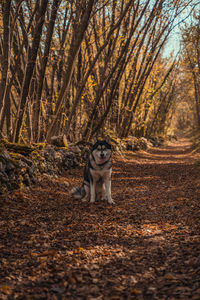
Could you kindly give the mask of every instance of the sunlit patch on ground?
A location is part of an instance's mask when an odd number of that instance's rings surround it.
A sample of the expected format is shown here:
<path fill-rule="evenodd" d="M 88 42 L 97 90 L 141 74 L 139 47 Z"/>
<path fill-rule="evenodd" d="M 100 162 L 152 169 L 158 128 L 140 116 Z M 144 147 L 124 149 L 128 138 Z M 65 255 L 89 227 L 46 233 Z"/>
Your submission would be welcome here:
<path fill-rule="evenodd" d="M 41 180 L 40 185 L 24 191 L 19 191 L 0 199 L 1 203 L 0 238 L 0 256 L 1 260 L 0 273 L 0 299 L 7 299 L 103 299 L 199 299 L 200 273 L 199 263 L 200 251 L 200 227 L 199 182 L 200 166 L 193 163 L 199 157 L 188 154 L 188 148 L 171 146 L 161 149 L 152 149 L 153 153 L 133 153 L 123 157 L 117 157 L 113 165 L 112 188 L 112 195 L 116 204 L 113 206 L 104 201 L 98 201 L 93 204 L 71 199 L 69 192 L 74 185 L 81 184 L 83 167 L 67 171 L 63 177 L 51 179 L 45 177 Z"/>

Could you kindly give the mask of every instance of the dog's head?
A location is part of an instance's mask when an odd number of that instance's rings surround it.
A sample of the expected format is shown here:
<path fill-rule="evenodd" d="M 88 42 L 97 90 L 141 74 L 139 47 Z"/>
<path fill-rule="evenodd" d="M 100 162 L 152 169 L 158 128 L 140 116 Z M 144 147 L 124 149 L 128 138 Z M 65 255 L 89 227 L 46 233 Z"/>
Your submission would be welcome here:
<path fill-rule="evenodd" d="M 96 163 L 101 165 L 102 164 L 103 164 L 110 160 L 112 152 L 112 148 L 110 142 L 110 137 L 108 136 L 104 139 L 106 140 L 96 140 L 96 141 L 92 147 L 91 152 L 94 158 Z"/>

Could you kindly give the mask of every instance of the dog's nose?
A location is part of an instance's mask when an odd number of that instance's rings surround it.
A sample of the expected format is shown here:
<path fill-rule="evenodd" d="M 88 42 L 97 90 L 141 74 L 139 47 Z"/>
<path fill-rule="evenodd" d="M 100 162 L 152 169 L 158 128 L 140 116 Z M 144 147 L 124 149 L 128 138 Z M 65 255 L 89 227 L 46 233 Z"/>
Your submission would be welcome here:
<path fill-rule="evenodd" d="M 105 157 L 104 156 L 104 153 L 101 153 L 101 158 Z"/>

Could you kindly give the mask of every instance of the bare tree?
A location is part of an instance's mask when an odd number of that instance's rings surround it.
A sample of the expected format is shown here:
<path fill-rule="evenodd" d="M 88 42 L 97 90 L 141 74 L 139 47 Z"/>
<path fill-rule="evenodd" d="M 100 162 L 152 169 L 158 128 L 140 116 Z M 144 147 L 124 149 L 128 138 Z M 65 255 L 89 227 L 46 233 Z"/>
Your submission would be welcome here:
<path fill-rule="evenodd" d="M 14 130 L 13 137 L 13 141 L 18 142 L 21 128 L 22 126 L 23 119 L 25 108 L 28 98 L 28 94 L 32 76 L 33 74 L 37 56 L 37 54 L 40 43 L 42 32 L 43 25 L 44 23 L 46 10 L 47 8 L 48 0 L 41 0 L 41 3 L 37 3 L 35 4 L 39 6 L 38 7 L 36 14 L 36 27 L 34 28 L 34 32 L 32 46 L 29 47 L 28 51 L 27 64 L 23 82 L 23 85 L 21 95 L 20 103 L 18 109 L 17 118 Z"/>
<path fill-rule="evenodd" d="M 55 113 L 52 119 L 52 122 L 47 133 L 47 139 L 48 141 L 51 137 L 56 131 L 57 118 L 58 118 L 63 103 L 71 81 L 72 74 L 74 70 L 76 60 L 85 32 L 87 28 L 92 10 L 95 0 L 89 0 L 82 11 L 82 14 L 79 23 L 74 28 L 74 34 L 73 34 L 70 46 L 67 62 L 67 68 L 65 74 L 63 83 L 58 100 L 56 104 Z"/>
<path fill-rule="evenodd" d="M 10 33 L 11 13 L 11 2 L 13 1 L 7 0 L 5 1 L 1 1 L 1 7 L 3 18 L 3 39 L 1 42 L 2 46 L 1 47 L 1 69 L 2 69 L 1 73 L 0 94 L 0 121 L 2 117 L 3 110 L 5 103 L 6 87 L 8 74 L 10 59 L 9 53 L 10 51 Z"/>
<path fill-rule="evenodd" d="M 196 24 L 192 24 L 190 27 L 186 27 L 183 31 L 182 41 L 183 45 L 183 58 L 185 59 L 189 69 L 192 75 L 195 93 L 196 114 L 197 118 L 198 127 L 200 128 L 200 42 L 199 44 L 200 36 L 200 15 L 196 16 Z"/>
<path fill-rule="evenodd" d="M 41 97 L 43 89 L 44 80 L 45 74 L 46 69 L 50 51 L 51 43 L 52 38 L 58 9 L 61 0 L 54 0 L 52 5 L 51 14 L 47 29 L 45 45 L 44 46 L 44 52 L 42 56 L 41 66 L 39 70 L 38 86 L 37 91 L 36 98 L 36 102 L 34 106 L 33 128 L 34 132 L 34 140 L 39 142 L 40 138 L 40 134 L 41 124 L 40 120 L 41 116 L 40 117 L 41 111 Z"/>

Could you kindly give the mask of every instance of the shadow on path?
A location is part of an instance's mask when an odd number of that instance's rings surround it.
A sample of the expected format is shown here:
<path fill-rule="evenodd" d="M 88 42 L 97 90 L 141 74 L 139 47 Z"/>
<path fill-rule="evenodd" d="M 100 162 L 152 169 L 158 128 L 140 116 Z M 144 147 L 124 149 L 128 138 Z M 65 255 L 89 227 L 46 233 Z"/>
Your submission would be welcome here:
<path fill-rule="evenodd" d="M 190 145 L 187 140 L 182 140 L 174 144 L 147 152 L 127 153 L 122 157 L 114 157 L 112 184 L 112 193 L 116 204 L 111 206 L 104 202 L 97 202 L 93 204 L 72 200 L 68 193 L 71 187 L 81 182 L 82 169 L 69 170 L 64 176 L 50 182 L 46 179 L 41 180 L 41 185 L 24 192 L 17 192 L 4 198 L 0 198 L 1 205 L 0 266 L 0 299 L 99 299 L 200 299 L 200 293 L 200 166 L 194 162 L 200 157 L 190 152 Z"/>

